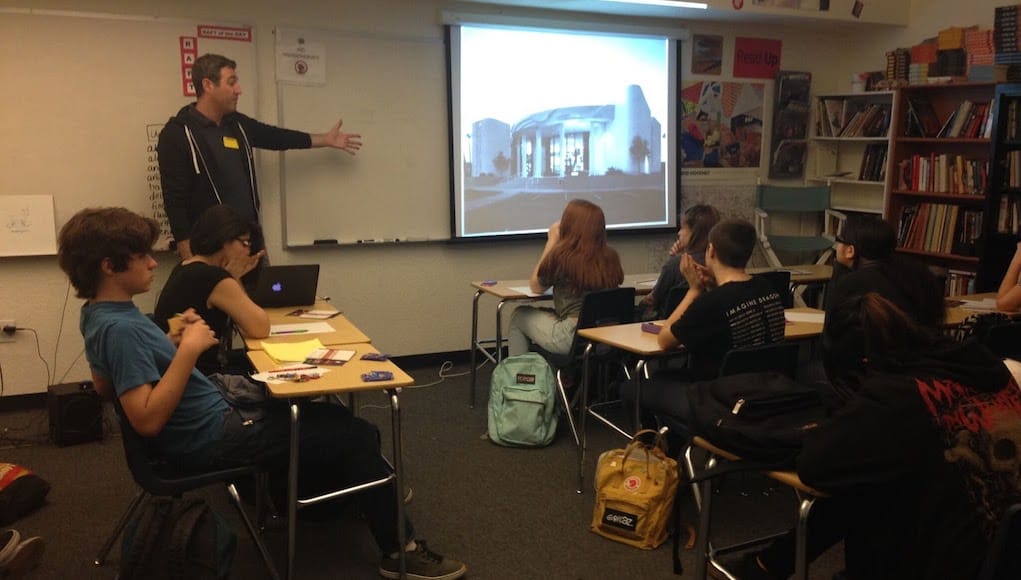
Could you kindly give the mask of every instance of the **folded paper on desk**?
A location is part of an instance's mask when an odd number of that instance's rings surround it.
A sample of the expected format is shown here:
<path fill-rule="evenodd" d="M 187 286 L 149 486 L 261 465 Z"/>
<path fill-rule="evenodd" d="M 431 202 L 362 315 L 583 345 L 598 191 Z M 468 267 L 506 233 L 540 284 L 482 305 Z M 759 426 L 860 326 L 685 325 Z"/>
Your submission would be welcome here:
<path fill-rule="evenodd" d="M 335 332 L 337 330 L 326 322 L 313 322 L 309 323 L 283 324 L 271 325 L 270 332 L 270 337 L 297 334 L 323 334 Z"/>
<path fill-rule="evenodd" d="M 986 298 L 981 300 L 963 300 L 961 307 L 970 310 L 976 310 L 991 311 L 996 310 L 996 300 L 993 298 Z"/>
<path fill-rule="evenodd" d="M 799 312 L 785 311 L 785 318 L 787 322 L 795 323 L 798 322 L 823 324 L 825 320 L 825 312 Z"/>
<path fill-rule="evenodd" d="M 532 291 L 530 287 L 526 286 L 519 286 L 517 287 L 510 287 L 510 290 L 532 297 L 547 296 L 552 296 L 552 287 L 545 292 L 540 294 Z"/>
<path fill-rule="evenodd" d="M 303 362 L 313 350 L 325 348 L 318 338 L 305 341 L 289 343 L 282 343 L 262 341 L 262 347 L 268 356 L 278 362 Z"/>
<path fill-rule="evenodd" d="M 342 350 L 325 348 L 316 349 L 309 353 L 304 360 L 305 363 L 315 365 L 342 365 L 351 359 L 355 355 L 355 350 Z"/>

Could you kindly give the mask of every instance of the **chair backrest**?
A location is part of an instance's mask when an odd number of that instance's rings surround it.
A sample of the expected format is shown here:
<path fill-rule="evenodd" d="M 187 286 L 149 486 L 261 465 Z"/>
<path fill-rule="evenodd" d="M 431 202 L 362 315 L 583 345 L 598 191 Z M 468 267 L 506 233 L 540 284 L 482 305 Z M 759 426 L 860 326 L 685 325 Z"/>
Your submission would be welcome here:
<path fill-rule="evenodd" d="M 758 185 L 757 190 L 757 207 L 766 211 L 783 212 L 821 212 L 830 208 L 830 190 L 828 186 L 792 187 L 788 186 Z"/>
<path fill-rule="evenodd" d="M 766 279 L 771 285 L 780 295 L 784 308 L 792 308 L 794 305 L 794 296 L 791 287 L 791 272 L 784 270 L 775 270 L 771 271 L 757 273 L 752 275 Z"/>
<path fill-rule="evenodd" d="M 981 572 L 978 580 L 1014 580 L 1021 577 L 1021 552 L 1017 549 L 1021 542 L 1021 504 L 1014 504 L 1007 509 L 994 535 Z"/>
<path fill-rule="evenodd" d="M 981 342 L 1000 357 L 1021 360 L 1021 322 L 1007 322 L 1009 323 L 995 325 L 987 329 L 985 333 L 981 336 Z"/>
<path fill-rule="evenodd" d="M 764 345 L 731 349 L 725 355 L 720 368 L 720 376 L 724 376 L 743 373 L 776 371 L 784 374 L 793 379 L 797 374 L 799 345 L 793 342 L 784 341 L 776 343 Z"/>
<path fill-rule="evenodd" d="M 681 302 L 687 293 L 689 287 L 685 285 L 683 286 L 675 286 L 669 290 L 662 306 L 660 310 L 657 314 L 659 318 L 668 318 Z"/>
<path fill-rule="evenodd" d="M 634 318 L 635 288 L 631 287 L 621 287 L 588 292 L 584 296 L 578 319 L 577 329 L 581 329 L 620 324 L 626 324 L 632 322 Z M 571 357 L 580 356 L 583 342 L 576 333 L 571 351 Z"/>
<path fill-rule="evenodd" d="M 129 470 L 136 483 L 144 490 L 153 496 L 176 496 L 212 483 L 228 481 L 256 471 L 254 466 L 250 466 L 205 472 L 186 472 L 175 468 L 168 462 L 159 458 L 152 448 L 152 444 L 135 431 L 119 402 L 115 399 L 114 404 L 120 427 L 122 441 Z"/>

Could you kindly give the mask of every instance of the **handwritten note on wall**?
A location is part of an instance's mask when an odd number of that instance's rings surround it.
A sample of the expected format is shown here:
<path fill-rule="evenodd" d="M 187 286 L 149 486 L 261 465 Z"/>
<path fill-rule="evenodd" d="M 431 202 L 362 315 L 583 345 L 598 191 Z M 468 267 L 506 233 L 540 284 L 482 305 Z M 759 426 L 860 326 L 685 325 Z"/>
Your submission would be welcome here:
<path fill-rule="evenodd" d="M 0 256 L 17 256 L 50 255 L 56 254 L 56 236 L 53 197 L 48 195 L 0 195 Z"/>

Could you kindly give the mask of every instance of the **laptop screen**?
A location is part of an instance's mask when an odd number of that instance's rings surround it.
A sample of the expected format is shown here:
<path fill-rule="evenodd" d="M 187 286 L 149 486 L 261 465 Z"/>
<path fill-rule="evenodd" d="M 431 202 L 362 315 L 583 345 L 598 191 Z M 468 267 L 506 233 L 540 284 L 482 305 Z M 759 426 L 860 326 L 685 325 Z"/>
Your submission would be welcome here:
<path fill-rule="evenodd" d="M 282 307 L 311 305 L 315 303 L 319 271 L 319 264 L 305 265 L 266 266 L 262 270 L 251 296 L 252 300 L 261 307 Z"/>

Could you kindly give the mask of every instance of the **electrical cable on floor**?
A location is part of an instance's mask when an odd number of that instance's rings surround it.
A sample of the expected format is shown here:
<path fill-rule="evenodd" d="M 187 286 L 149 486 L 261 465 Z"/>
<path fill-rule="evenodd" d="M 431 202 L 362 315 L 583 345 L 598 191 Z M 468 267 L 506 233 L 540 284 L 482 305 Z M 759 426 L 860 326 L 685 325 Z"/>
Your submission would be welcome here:
<path fill-rule="evenodd" d="M 470 374 L 470 370 L 454 373 L 448 373 L 449 369 L 453 368 L 454 363 L 448 360 L 442 363 L 438 371 L 439 380 L 429 383 L 411 385 L 414 390 L 436 386 L 444 382 L 448 378 L 464 376 Z M 379 405 L 368 404 L 358 406 L 359 410 L 366 409 L 388 409 L 389 405 Z M 489 363 L 489 359 L 484 359 L 481 363 L 476 366 L 476 371 L 480 370 Z"/>

